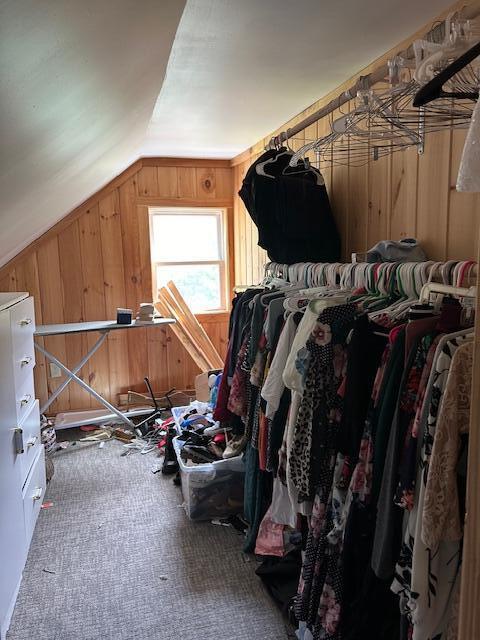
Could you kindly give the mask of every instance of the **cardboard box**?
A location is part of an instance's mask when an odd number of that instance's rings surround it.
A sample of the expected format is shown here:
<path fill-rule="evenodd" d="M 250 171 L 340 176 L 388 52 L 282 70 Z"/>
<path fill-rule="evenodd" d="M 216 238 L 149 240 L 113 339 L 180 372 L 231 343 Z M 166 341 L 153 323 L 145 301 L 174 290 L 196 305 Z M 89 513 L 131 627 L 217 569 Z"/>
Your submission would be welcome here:
<path fill-rule="evenodd" d="M 210 398 L 210 389 L 208 385 L 208 379 L 211 374 L 217 374 L 221 372 L 221 370 L 211 370 L 200 374 L 196 376 L 195 380 L 195 384 L 196 400 L 203 402 L 208 402 Z"/>

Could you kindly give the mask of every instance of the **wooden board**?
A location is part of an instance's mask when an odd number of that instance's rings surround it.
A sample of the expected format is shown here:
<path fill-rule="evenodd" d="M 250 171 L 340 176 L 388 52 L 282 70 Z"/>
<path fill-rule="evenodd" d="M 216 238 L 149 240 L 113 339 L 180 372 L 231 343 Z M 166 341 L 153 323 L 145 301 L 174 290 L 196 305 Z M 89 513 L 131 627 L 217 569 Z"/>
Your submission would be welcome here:
<path fill-rule="evenodd" d="M 83 270 L 82 266 L 79 221 L 75 220 L 64 230 L 59 235 L 59 260 L 64 266 L 61 275 L 64 305 L 64 322 L 81 322 L 86 320 L 84 301 L 84 296 L 79 296 L 77 291 L 84 291 Z M 88 340 L 86 334 L 73 334 L 65 337 L 67 361 L 68 365 L 73 368 L 83 357 L 88 350 Z M 85 406 L 88 395 L 79 385 L 70 383 L 64 394 L 69 397 L 69 406 Z M 88 384 L 90 370 L 88 364 L 76 374 Z"/>
<path fill-rule="evenodd" d="M 80 242 L 80 250 L 82 269 L 84 319 L 88 321 L 108 318 L 105 307 L 104 276 L 99 211 L 98 203 L 86 212 L 79 220 Z M 102 397 L 110 397 L 109 374 L 109 365 L 108 342 L 92 356 L 87 365 L 89 369 L 88 374 L 88 384 L 94 388 Z M 86 337 L 88 350 L 90 349 L 98 339 L 98 334 L 88 334 Z M 94 408 L 101 407 L 93 397 L 91 401 Z"/>
<path fill-rule="evenodd" d="M 60 269 L 60 259 L 58 237 L 54 236 L 50 238 L 37 249 L 38 277 L 41 289 L 41 296 L 42 322 L 48 324 L 65 322 L 64 311 L 63 288 L 59 277 Z M 45 348 L 62 362 L 67 360 L 65 336 L 60 335 L 44 339 Z M 51 405 L 50 410 L 55 413 L 69 408 L 68 394 L 63 394 Z M 49 395 L 58 387 L 63 378 L 51 378 L 50 369 L 47 365 L 46 370 L 47 387 Z"/>
<path fill-rule="evenodd" d="M 198 335 L 201 344 L 205 352 L 212 358 L 213 366 L 212 368 L 219 368 L 223 366 L 223 362 L 204 329 L 190 309 L 173 281 L 169 281 L 167 285 L 176 302 L 184 315 L 190 324 L 195 330 Z"/>
<path fill-rule="evenodd" d="M 177 323 L 171 327 L 173 333 L 201 371 L 208 371 L 209 367 L 209 363 L 204 355 L 196 345 L 187 332 L 181 323 Z M 159 299 L 155 302 L 155 306 L 159 312 L 164 317 L 175 317 L 175 313 L 168 303 L 163 297 L 159 297 Z"/>
<path fill-rule="evenodd" d="M 99 201 L 100 229 L 102 249 L 105 305 L 105 317 L 115 317 L 116 308 L 126 308 L 125 279 L 123 253 L 119 193 L 117 189 Z M 130 368 L 125 366 L 125 359 L 128 354 L 127 332 L 117 331 L 109 333 L 108 342 L 110 396 L 113 401 L 117 400 L 119 394 L 124 392 L 130 387 Z"/>
<path fill-rule="evenodd" d="M 169 290 L 164 287 L 159 292 L 158 298 L 167 309 L 171 316 L 175 318 L 179 327 L 187 339 L 193 346 L 193 348 L 206 366 L 202 370 L 207 370 L 214 367 L 211 359 L 210 354 L 205 351 L 204 346 L 196 330 L 196 328 L 191 325 L 177 304 L 174 298 Z M 201 366 L 199 361 L 199 366 Z"/>

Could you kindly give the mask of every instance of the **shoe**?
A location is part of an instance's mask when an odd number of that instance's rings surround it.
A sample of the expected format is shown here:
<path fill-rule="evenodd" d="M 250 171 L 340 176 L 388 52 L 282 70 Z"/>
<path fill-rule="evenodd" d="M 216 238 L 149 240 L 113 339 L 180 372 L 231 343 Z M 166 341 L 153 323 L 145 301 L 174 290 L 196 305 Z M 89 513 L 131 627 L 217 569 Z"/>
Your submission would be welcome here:
<path fill-rule="evenodd" d="M 186 444 L 202 446 L 206 446 L 210 440 L 206 437 L 193 431 L 187 431 L 182 432 L 180 439 L 184 441 Z"/>
<path fill-rule="evenodd" d="M 221 427 L 220 422 L 216 422 L 211 426 L 205 428 L 203 433 L 210 436 L 214 435 L 218 433 L 221 433 L 225 431 L 228 431 L 232 428 L 228 427 Z"/>
<path fill-rule="evenodd" d="M 173 439 L 176 435 L 176 431 L 174 427 L 170 427 L 167 432 L 166 436 L 165 453 L 164 460 L 162 466 L 162 475 L 171 475 L 177 473 L 179 470 L 179 466 L 177 458 L 173 444 Z"/>
<path fill-rule="evenodd" d="M 245 435 L 240 436 L 234 436 L 228 443 L 223 454 L 223 459 L 227 459 L 235 457 L 241 454 L 245 448 L 247 443 L 247 439 Z"/>
<path fill-rule="evenodd" d="M 215 455 L 217 459 L 223 459 L 223 450 L 219 445 L 214 442 L 210 442 L 208 445 L 208 450 Z"/>
<path fill-rule="evenodd" d="M 182 459 L 188 460 L 189 458 L 193 462 L 198 464 L 214 462 L 219 459 L 213 454 L 209 451 L 207 447 L 203 446 L 191 445 L 185 444 L 181 451 Z"/>

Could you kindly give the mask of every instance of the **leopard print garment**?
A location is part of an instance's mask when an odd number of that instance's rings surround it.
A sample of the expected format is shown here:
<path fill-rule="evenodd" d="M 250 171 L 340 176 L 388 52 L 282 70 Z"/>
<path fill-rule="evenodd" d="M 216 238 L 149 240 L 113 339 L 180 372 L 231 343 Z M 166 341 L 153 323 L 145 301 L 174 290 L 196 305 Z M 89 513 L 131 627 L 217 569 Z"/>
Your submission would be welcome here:
<path fill-rule="evenodd" d="M 346 362 L 346 353 L 345 342 L 348 334 L 352 327 L 357 308 L 352 303 L 327 308 L 319 316 L 306 346 L 310 356 L 301 358 L 301 363 L 307 363 L 304 375 L 304 390 L 295 428 L 294 436 L 290 452 L 290 470 L 291 478 L 299 493 L 299 501 L 312 499 L 315 492 L 316 481 L 319 477 L 318 468 L 312 468 L 312 462 L 315 467 L 316 453 L 332 444 L 325 441 L 331 440 L 336 432 L 334 425 L 339 423 L 340 401 L 337 392 L 344 374 Z"/>

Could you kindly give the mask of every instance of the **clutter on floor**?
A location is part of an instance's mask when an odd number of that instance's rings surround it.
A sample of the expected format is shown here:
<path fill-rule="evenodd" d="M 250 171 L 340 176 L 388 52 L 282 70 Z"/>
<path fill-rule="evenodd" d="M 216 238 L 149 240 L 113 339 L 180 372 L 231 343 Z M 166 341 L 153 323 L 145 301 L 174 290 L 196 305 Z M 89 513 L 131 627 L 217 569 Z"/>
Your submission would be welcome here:
<path fill-rule="evenodd" d="M 233 525 L 214 526 L 209 522 L 191 522 L 179 506 L 182 501 L 180 490 L 172 484 L 171 477 L 151 473 L 156 460 L 155 453 L 122 458 L 123 444 L 112 437 L 101 450 L 96 444 L 77 445 L 53 454 L 57 471 L 47 490 L 45 505 L 40 514 L 7 640 L 141 640 L 154 639 L 171 640 L 179 629 L 182 640 L 210 640 L 221 626 L 221 635 L 228 640 L 287 640 L 288 636 L 280 612 L 274 607 L 255 572 L 257 565 L 254 560 L 248 563 L 241 551 L 243 537 Z M 61 433 L 62 437 L 73 437 L 73 429 Z"/>

